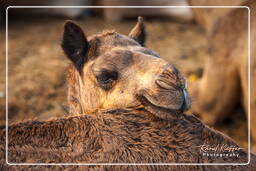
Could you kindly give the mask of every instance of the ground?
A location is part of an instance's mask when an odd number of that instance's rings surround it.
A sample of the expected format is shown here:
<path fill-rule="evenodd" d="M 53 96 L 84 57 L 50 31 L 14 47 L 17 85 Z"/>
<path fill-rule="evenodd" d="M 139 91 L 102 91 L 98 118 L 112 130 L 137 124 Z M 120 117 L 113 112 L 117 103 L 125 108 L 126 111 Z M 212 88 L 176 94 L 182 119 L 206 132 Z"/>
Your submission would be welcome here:
<path fill-rule="evenodd" d="M 66 89 L 65 82 L 66 70 L 69 62 L 65 57 L 60 46 L 64 20 L 66 19 L 60 18 L 47 18 L 47 17 L 33 18 L 29 17 L 25 18 L 17 18 L 14 20 L 9 20 L 8 39 L 8 87 L 9 91 L 8 98 L 8 113 L 9 123 L 33 119 L 44 120 L 65 115 L 66 97 Z M 153 18 L 146 21 L 146 27 L 148 34 L 148 40 L 146 46 L 158 52 L 162 57 L 174 64 L 180 69 L 182 73 L 188 77 L 191 73 L 200 74 L 205 56 L 207 56 L 207 40 L 206 35 L 202 29 L 196 23 L 185 23 L 169 20 L 171 19 L 156 19 Z M 242 147 L 247 147 L 247 126 L 244 112 L 238 109 L 225 121 L 218 124 L 215 128 L 227 134 L 236 140 Z M 118 32 L 124 34 L 128 34 L 130 30 L 135 24 L 135 20 L 128 20 L 116 23 L 107 23 L 102 18 L 92 17 L 88 17 L 76 20 L 82 27 L 87 35 L 97 33 L 105 29 L 114 29 Z M 0 97 L 0 124 L 5 124 L 5 89 L 4 85 L 5 77 L 5 46 L 1 43 L 0 74 L 1 72 Z M 1 27 L 0 34 L 0 41 L 5 42 L 5 29 Z"/>

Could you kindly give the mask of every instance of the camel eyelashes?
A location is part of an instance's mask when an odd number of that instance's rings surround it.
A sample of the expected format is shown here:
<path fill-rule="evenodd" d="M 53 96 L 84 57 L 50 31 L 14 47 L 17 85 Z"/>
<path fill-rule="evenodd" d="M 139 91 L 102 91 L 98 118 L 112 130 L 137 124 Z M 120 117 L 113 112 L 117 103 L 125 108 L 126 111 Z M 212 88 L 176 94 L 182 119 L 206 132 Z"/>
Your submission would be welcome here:
<path fill-rule="evenodd" d="M 108 90 L 112 88 L 114 84 L 114 81 L 118 79 L 118 73 L 115 71 L 111 71 L 103 70 L 100 74 L 96 76 L 97 81 L 101 88 L 105 89 L 103 90 Z"/>

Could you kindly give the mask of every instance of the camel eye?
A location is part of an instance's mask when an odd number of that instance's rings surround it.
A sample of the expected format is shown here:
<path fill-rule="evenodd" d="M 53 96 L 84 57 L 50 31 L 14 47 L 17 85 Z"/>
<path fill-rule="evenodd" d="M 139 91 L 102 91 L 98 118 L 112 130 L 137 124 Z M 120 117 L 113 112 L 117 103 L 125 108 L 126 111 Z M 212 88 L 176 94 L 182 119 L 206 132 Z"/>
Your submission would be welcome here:
<path fill-rule="evenodd" d="M 112 88 L 113 84 L 114 81 L 118 79 L 118 73 L 115 71 L 108 71 L 104 70 L 97 76 L 96 77 L 96 78 L 98 82 L 103 89 L 108 90 Z"/>

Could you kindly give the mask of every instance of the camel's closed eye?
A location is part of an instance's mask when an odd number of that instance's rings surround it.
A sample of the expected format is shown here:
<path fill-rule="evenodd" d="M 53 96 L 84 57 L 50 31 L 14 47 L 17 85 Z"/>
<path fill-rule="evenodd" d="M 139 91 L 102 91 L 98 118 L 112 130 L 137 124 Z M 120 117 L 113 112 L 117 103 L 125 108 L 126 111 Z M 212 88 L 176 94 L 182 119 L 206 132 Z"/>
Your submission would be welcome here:
<path fill-rule="evenodd" d="M 111 89 L 114 85 L 114 80 L 115 82 L 118 78 L 118 73 L 115 71 L 111 71 L 104 69 L 102 70 L 101 70 L 99 74 L 97 74 L 96 78 L 98 82 L 98 83 L 102 89 L 103 88 L 104 90 L 108 90 Z"/>

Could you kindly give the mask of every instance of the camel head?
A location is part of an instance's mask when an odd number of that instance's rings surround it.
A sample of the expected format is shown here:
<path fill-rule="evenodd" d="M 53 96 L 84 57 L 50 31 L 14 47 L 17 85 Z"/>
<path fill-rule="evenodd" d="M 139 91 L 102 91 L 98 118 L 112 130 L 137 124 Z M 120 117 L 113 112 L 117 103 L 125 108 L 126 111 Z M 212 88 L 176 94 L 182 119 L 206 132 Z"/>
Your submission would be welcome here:
<path fill-rule="evenodd" d="M 190 97 L 186 89 L 185 80 L 175 66 L 163 59 L 155 52 L 144 46 L 146 37 L 145 28 L 142 17 L 138 17 L 138 22 L 131 31 L 128 36 L 120 34 L 114 31 L 106 31 L 100 34 L 94 35 L 87 37 L 78 25 L 70 21 L 65 22 L 62 44 L 62 47 L 66 55 L 72 63 L 73 67 L 69 70 L 68 83 L 69 90 L 68 97 L 71 113 L 92 113 L 98 110 L 125 108 L 144 108 L 154 114 L 162 118 L 169 116 L 162 115 L 160 111 L 168 111 L 168 113 L 176 115 L 186 110 L 190 107 L 191 103 Z"/>

